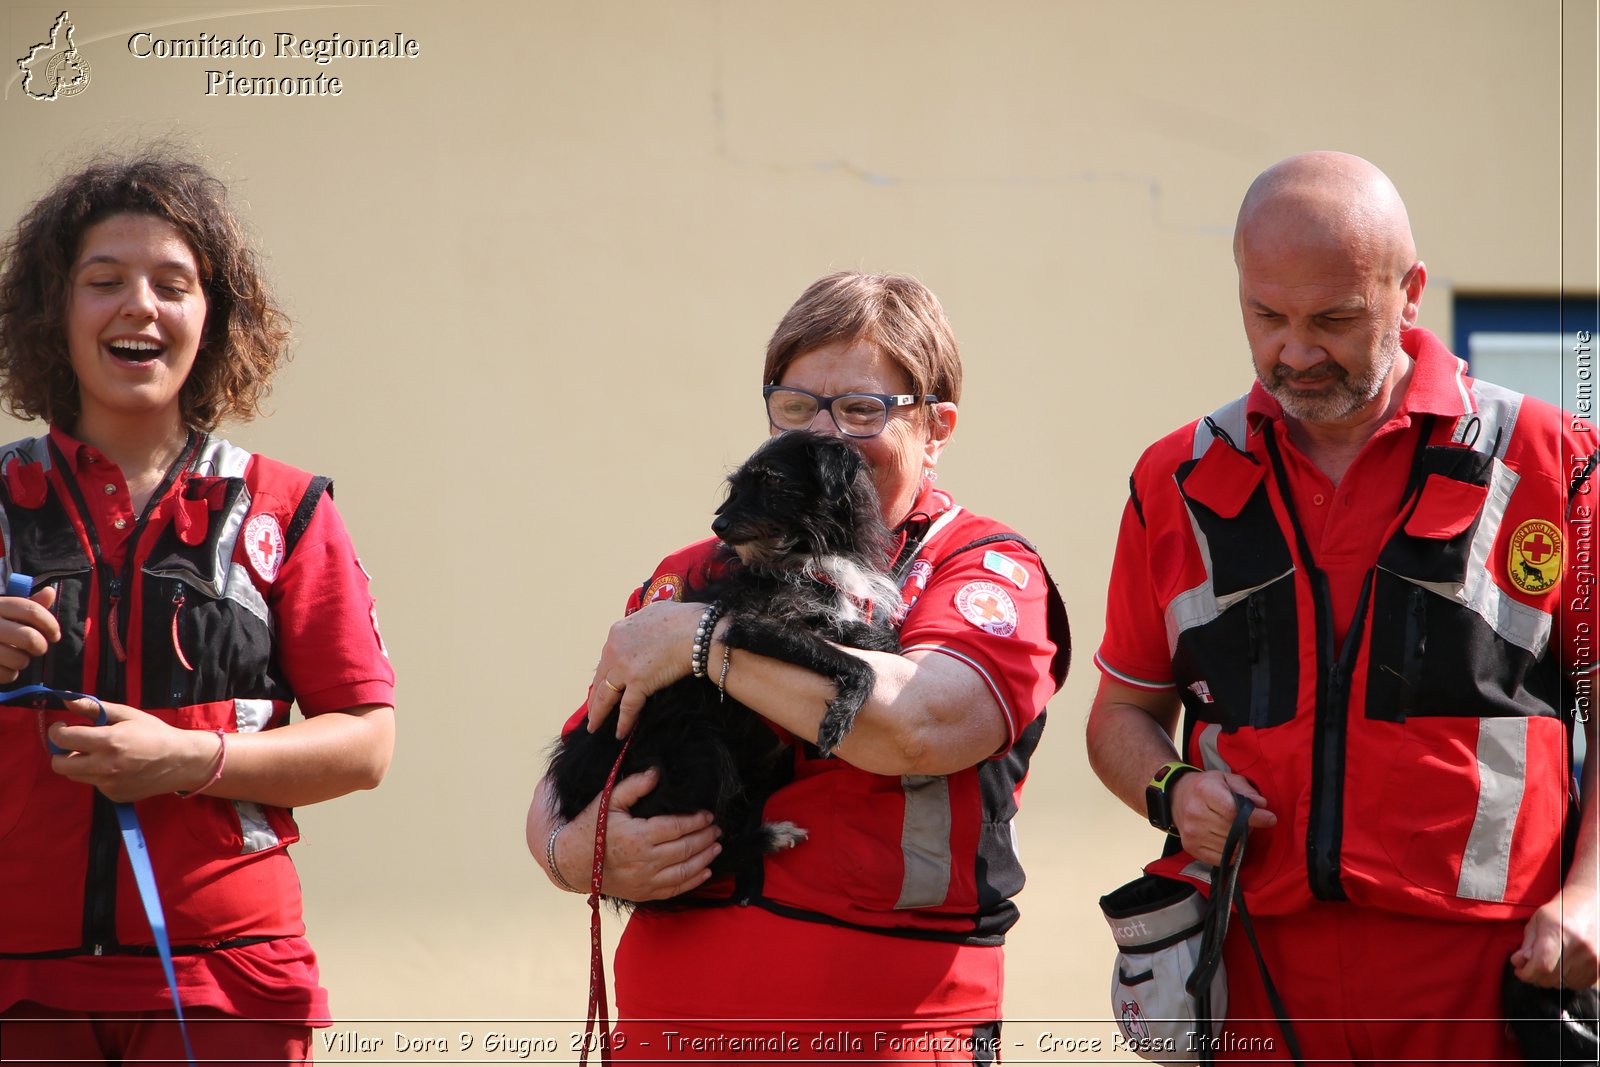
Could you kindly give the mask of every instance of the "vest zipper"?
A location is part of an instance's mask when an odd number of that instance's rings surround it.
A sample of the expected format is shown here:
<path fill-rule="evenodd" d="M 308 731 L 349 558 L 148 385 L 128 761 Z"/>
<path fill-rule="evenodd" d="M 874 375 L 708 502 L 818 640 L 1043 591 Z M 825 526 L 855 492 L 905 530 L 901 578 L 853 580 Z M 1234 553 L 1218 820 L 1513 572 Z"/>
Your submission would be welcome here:
<path fill-rule="evenodd" d="M 107 609 L 99 615 L 105 621 L 100 666 L 93 693 L 103 700 L 130 703 L 126 675 L 126 651 L 121 638 L 124 594 L 130 593 L 139 553 L 139 544 L 154 509 L 197 454 L 202 437 L 191 431 L 185 446 L 150 497 L 129 538 L 126 559 L 119 574 L 107 567 L 90 509 L 76 480 L 76 472 L 53 440 L 48 441 L 53 463 L 61 477 L 88 538 L 94 572 L 100 579 Z M 83 942 L 98 957 L 119 948 L 116 927 L 117 895 L 117 865 L 123 842 L 113 803 L 97 789 L 94 793 L 84 897 Z"/>
<path fill-rule="evenodd" d="M 1268 630 L 1263 590 L 1247 597 L 1245 605 L 1249 646 L 1250 690 L 1249 724 L 1254 728 L 1260 729 L 1269 725 L 1270 707 L 1270 659 L 1267 653 Z"/>
<path fill-rule="evenodd" d="M 1318 687 L 1314 717 L 1310 814 L 1307 831 L 1306 854 L 1308 885 L 1317 900 L 1347 900 L 1341 881 L 1343 812 L 1351 681 L 1363 638 L 1377 572 L 1376 563 L 1367 573 L 1341 649 L 1335 647 L 1331 592 L 1325 574 L 1316 566 L 1295 508 L 1276 437 L 1276 427 L 1269 427 L 1263 435 L 1282 503 L 1293 528 L 1300 560 L 1307 572 L 1317 632 Z M 1433 433 L 1434 419 L 1429 415 L 1423 423 L 1411 466 L 1411 477 L 1398 514 L 1403 515 L 1414 505 L 1420 490 L 1421 461 Z"/>
<path fill-rule="evenodd" d="M 194 672 L 194 667 L 185 655 L 181 642 L 180 633 L 180 623 L 181 613 L 186 601 L 181 584 L 173 595 L 173 611 L 171 625 L 171 639 L 176 658 L 181 667 L 190 672 Z M 179 694 L 174 690 L 173 699 L 177 700 Z"/>

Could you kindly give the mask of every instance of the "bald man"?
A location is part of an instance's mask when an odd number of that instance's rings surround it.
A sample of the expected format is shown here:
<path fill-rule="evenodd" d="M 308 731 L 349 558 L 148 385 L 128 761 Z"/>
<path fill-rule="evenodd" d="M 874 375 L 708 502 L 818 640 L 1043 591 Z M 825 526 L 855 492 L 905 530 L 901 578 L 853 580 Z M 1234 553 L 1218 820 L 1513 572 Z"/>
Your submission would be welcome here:
<path fill-rule="evenodd" d="M 1170 834 L 1168 854 L 1148 871 L 1202 882 L 1219 855 L 1241 795 L 1256 805 L 1242 883 L 1268 966 L 1308 1059 L 1427 1063 L 1519 1056 L 1499 1020 L 1503 968 L 1536 985 L 1585 987 L 1596 982 L 1596 766 L 1588 760 L 1582 809 L 1569 799 L 1571 708 L 1587 704 L 1597 636 L 1591 577 L 1575 565 L 1593 542 L 1595 428 L 1537 400 L 1467 377 L 1465 365 L 1415 322 L 1427 279 L 1399 193 L 1375 166 L 1354 156 L 1321 152 L 1287 158 L 1260 175 L 1241 204 L 1234 240 L 1241 309 L 1257 380 L 1248 394 L 1151 445 L 1134 469 L 1111 576 L 1106 635 L 1095 660 L 1103 675 L 1087 728 L 1093 768 L 1116 796 Z M 1283 1058 L 1287 1049 L 1237 922 L 1226 946 L 1230 1017 L 1218 1061 Z M 1597 752 L 1594 716 L 1584 714 L 1590 752 Z"/>

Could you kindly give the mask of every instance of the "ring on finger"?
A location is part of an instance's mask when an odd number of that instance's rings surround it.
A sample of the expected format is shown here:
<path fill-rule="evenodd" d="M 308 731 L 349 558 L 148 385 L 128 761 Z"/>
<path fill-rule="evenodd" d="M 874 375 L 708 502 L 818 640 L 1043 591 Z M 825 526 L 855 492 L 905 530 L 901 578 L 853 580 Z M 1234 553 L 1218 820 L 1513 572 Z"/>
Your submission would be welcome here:
<path fill-rule="evenodd" d="M 614 692 L 620 694 L 624 692 L 624 687 L 619 687 L 613 684 L 608 678 L 604 678 L 603 681 L 606 686 Z"/>

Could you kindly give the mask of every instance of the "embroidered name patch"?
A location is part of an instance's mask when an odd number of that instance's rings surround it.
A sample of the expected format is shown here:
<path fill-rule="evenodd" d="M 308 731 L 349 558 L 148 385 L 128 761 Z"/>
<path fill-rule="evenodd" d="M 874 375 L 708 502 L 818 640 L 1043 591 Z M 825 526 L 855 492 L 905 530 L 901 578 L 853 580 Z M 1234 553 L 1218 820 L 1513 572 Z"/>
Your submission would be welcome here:
<path fill-rule="evenodd" d="M 1013 558 L 997 551 L 988 550 L 983 559 L 984 568 L 1011 581 L 1019 590 L 1026 588 L 1029 578 L 1027 570 Z"/>
<path fill-rule="evenodd" d="M 955 595 L 955 605 L 965 619 L 978 628 L 998 636 L 1011 636 L 1016 630 L 1017 612 L 1014 602 L 1008 592 L 998 584 L 986 580 L 971 582 L 961 588 Z"/>
<path fill-rule="evenodd" d="M 1561 576 L 1563 540 L 1559 529 L 1552 523 L 1541 520 L 1528 520 L 1519 525 L 1511 538 L 1507 570 L 1508 576 L 1515 587 L 1525 593 L 1536 594 L 1547 592 L 1558 584 Z"/>
<path fill-rule="evenodd" d="M 274 515 L 262 513 L 255 516 L 249 521 L 244 532 L 244 540 L 246 555 L 253 568 L 263 581 L 270 582 L 274 580 L 285 556 L 285 544 L 282 530 Z"/>

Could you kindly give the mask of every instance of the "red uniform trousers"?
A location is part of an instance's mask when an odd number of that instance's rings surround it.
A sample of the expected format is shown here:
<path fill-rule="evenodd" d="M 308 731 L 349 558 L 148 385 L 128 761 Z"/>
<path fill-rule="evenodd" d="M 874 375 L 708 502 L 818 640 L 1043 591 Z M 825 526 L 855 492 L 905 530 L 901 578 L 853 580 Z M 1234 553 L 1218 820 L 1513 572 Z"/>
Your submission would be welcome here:
<path fill-rule="evenodd" d="M 1481 1062 L 1521 1064 L 1521 1054 L 1505 1026 L 1501 995 L 1501 969 L 1522 940 L 1524 921 L 1444 921 L 1340 903 L 1319 902 L 1300 912 L 1279 916 L 1252 916 L 1267 966 L 1285 1005 L 1307 1064 L 1419 1065 Z M 1218 1064 L 1292 1062 L 1241 923 L 1234 917 L 1225 947 L 1229 997 L 1228 1018 L 1216 1049 Z"/>
<path fill-rule="evenodd" d="M 809 1020 L 774 1023 L 771 1030 L 730 1030 L 727 1026 L 683 1024 L 673 1021 L 629 1020 L 618 1024 L 614 1033 L 613 1061 L 665 1067 L 690 1062 L 769 1064 L 797 1062 L 820 1063 L 954 1064 L 981 1067 L 1000 1063 L 998 1029 L 994 1024 L 962 1025 L 944 1029 L 906 1029 L 898 1020 L 875 1028 L 870 1022 L 859 1020 L 840 1022 Z"/>
<path fill-rule="evenodd" d="M 188 1062 L 174 1012 L 73 1012 L 24 1002 L 0 1013 L 0 1061 L 8 1065 L 121 1062 L 149 1067 L 187 1067 Z M 312 1064 L 310 1028 L 304 1024 L 240 1019 L 215 1009 L 197 1006 L 185 1010 L 187 1031 L 196 1062 L 211 1067 Z"/>

